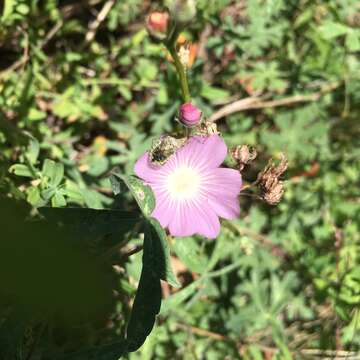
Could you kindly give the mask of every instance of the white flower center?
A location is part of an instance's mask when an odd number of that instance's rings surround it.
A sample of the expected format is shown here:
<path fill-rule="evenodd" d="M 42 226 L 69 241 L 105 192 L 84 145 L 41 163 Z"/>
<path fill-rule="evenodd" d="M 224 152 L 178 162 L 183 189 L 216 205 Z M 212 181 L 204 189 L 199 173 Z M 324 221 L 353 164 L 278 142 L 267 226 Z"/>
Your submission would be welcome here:
<path fill-rule="evenodd" d="M 195 169 L 188 167 L 179 167 L 172 172 L 168 177 L 167 182 L 167 187 L 169 192 L 171 196 L 179 200 L 191 199 L 196 195 L 199 190 L 201 182 L 201 178 L 199 174 Z"/>

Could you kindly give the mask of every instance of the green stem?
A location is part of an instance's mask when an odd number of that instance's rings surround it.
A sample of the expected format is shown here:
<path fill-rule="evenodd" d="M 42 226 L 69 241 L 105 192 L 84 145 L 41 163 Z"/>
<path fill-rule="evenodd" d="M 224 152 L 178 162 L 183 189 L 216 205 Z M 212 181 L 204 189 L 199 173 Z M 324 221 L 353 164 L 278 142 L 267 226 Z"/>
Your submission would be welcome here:
<path fill-rule="evenodd" d="M 175 67 L 179 77 L 182 95 L 184 102 L 190 102 L 191 98 L 185 69 L 181 62 L 177 52 L 176 49 L 176 42 L 178 33 L 179 32 L 175 29 L 169 40 L 166 44 L 166 46 L 172 57 L 174 61 Z"/>

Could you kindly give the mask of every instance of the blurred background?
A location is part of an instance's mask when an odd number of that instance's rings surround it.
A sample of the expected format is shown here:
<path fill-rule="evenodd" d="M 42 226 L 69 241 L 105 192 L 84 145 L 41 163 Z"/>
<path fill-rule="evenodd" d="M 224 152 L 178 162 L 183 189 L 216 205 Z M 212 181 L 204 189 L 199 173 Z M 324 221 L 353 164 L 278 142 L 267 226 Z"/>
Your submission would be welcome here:
<path fill-rule="evenodd" d="M 242 210 L 240 220 L 223 223 L 221 234 L 214 242 L 195 237 L 172 239 L 173 265 L 182 286 L 179 290 L 163 286 L 163 304 L 157 325 L 144 346 L 128 359 L 348 359 L 359 359 L 360 333 L 360 199 L 359 195 L 360 149 L 360 6 L 358 0 L 197 0 L 197 17 L 180 37 L 190 48 L 191 67 L 188 72 L 191 94 L 206 116 L 215 120 L 229 146 L 247 144 L 256 148 L 259 155 L 255 162 L 243 170 L 245 182 L 252 182 L 271 157 L 276 158 L 283 151 L 289 160 L 289 168 L 285 176 L 285 196 L 278 206 L 265 205 L 246 190 L 240 199 Z M 0 6 L 0 192 L 31 206 L 110 208 L 115 205 L 108 176 L 114 166 L 131 175 L 135 161 L 150 145 L 153 137 L 179 130 L 174 118 L 181 102 L 180 90 L 174 68 L 164 47 L 150 38 L 144 25 L 150 11 L 162 9 L 162 2 L 141 0 L 3 0 Z M 119 276 L 113 279 L 118 297 L 107 322 L 97 320 L 65 333 L 43 331 L 36 322 L 21 328 L 18 343 L 23 343 L 32 334 L 42 334 L 37 347 L 61 351 L 111 342 L 123 333 L 140 274 L 141 252 L 123 257 L 115 269 Z M 133 238 L 121 251 L 131 251 L 141 244 L 141 238 Z M 134 204 L 126 194 L 122 194 L 122 201 L 130 209 Z M 31 359 L 46 359 L 46 352 L 40 352 Z M 0 331 L 5 314 L 3 310 L 0 314 Z M 111 327 L 112 333 L 103 330 Z"/>

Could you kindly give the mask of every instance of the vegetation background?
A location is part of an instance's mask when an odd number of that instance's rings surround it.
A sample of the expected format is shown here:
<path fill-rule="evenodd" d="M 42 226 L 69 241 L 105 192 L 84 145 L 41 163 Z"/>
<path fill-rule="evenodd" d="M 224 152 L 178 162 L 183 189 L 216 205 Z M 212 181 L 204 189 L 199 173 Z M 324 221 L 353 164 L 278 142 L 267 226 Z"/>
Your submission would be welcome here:
<path fill-rule="evenodd" d="M 197 238 L 181 238 L 172 240 L 173 266 L 183 287 L 176 289 L 163 285 L 163 305 L 155 328 L 141 350 L 126 356 L 132 359 L 359 359 L 360 335 L 360 201 L 359 197 L 360 149 L 360 8 L 358 0 L 197 0 L 197 17 L 183 35 L 192 43 L 193 64 L 188 73 L 192 96 L 207 117 L 218 118 L 217 123 L 229 145 L 248 144 L 258 149 L 259 157 L 244 173 L 244 179 L 251 183 L 269 159 L 284 152 L 289 160 L 284 200 L 277 206 L 264 205 L 248 192 L 241 197 L 242 214 L 239 220 L 224 223 L 220 237 L 214 241 Z M 142 0 L 6 0 L 1 2 L 0 53 L 0 191 L 34 206 L 109 208 L 115 206 L 108 175 L 111 169 L 118 167 L 126 174 L 132 174 L 134 162 L 149 146 L 153 137 L 178 130 L 174 118 L 181 101 L 176 74 L 164 48 L 149 37 L 144 25 L 147 13 L 161 7 L 161 2 Z M 5 310 L 0 311 L 0 336 L 3 348 L 6 340 L 17 351 L 12 359 L 45 359 L 50 351 L 60 354 L 104 344 L 123 334 L 140 271 L 140 237 L 134 237 L 116 253 L 116 302 L 107 322 L 92 321 L 63 333 L 42 328 L 35 320 L 6 337 Z M 130 209 L 134 203 L 125 192 L 120 198 Z M 27 358 L 26 344 L 37 344 Z M 231 110 L 221 116 L 224 106 L 235 103 Z M 104 354 L 93 359 L 111 359 Z M 67 359 L 90 359 L 85 356 Z M 235 102 L 250 97 L 251 101 Z"/>

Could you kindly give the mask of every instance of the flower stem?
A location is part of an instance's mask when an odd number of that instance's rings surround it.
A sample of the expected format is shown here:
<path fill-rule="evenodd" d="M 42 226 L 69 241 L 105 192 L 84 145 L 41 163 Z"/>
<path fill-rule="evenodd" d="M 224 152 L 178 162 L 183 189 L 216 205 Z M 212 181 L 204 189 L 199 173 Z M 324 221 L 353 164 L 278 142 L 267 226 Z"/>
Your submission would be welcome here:
<path fill-rule="evenodd" d="M 175 67 L 179 77 L 181 89 L 183 100 L 185 103 L 190 102 L 191 99 L 186 72 L 184 67 L 180 60 L 179 56 L 176 50 L 176 44 L 177 36 L 179 32 L 175 29 L 173 33 L 168 42 L 165 44 L 172 57 L 174 61 Z"/>

